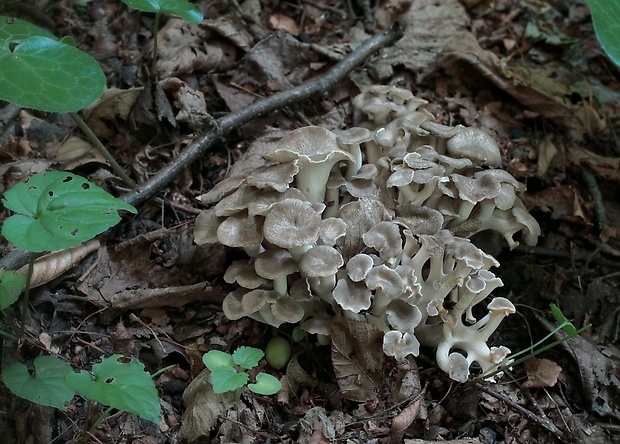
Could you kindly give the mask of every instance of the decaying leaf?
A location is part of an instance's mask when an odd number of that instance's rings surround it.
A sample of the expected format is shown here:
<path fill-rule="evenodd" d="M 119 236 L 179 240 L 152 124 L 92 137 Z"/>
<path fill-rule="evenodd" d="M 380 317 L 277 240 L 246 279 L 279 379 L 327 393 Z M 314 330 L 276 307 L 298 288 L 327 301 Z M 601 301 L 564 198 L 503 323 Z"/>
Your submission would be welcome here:
<path fill-rule="evenodd" d="M 208 435 L 215 428 L 219 414 L 225 416 L 227 411 L 234 407 L 236 396 L 235 392 L 230 392 L 219 394 L 214 393 L 210 381 L 210 371 L 204 370 L 194 379 L 186 389 L 183 395 L 183 399 L 186 409 L 182 416 L 179 437 L 186 442 L 193 442 Z"/>
<path fill-rule="evenodd" d="M 560 366 L 554 362 L 548 359 L 538 359 L 534 356 L 523 364 L 528 378 L 523 384 L 523 386 L 528 388 L 541 387 L 551 387 L 555 385 L 562 370 Z"/>
<path fill-rule="evenodd" d="M 373 328 L 370 324 L 353 320 L 337 315 L 332 322 L 332 360 L 338 384 L 343 396 L 351 401 L 364 402 L 375 398 L 378 392 L 383 386 L 383 369 L 384 356 L 382 349 L 383 332 Z"/>
<path fill-rule="evenodd" d="M 33 269 L 33 273 L 31 279 L 31 288 L 39 286 L 49 282 L 72 268 L 76 265 L 89 254 L 97 250 L 100 246 L 100 242 L 97 238 L 71 248 L 48 254 L 36 260 Z M 18 270 L 22 273 L 27 273 L 27 265 Z"/>

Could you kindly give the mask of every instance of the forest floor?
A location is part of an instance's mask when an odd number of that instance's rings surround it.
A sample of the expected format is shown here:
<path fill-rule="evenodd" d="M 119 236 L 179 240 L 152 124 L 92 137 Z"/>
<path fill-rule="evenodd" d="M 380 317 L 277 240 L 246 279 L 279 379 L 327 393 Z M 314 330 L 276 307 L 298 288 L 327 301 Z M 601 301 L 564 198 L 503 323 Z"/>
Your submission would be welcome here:
<path fill-rule="evenodd" d="M 205 155 L 185 169 L 157 197 L 140 206 L 139 215 L 120 224 L 101 247 L 69 271 L 32 291 L 25 343 L 3 342 L 2 363 L 26 362 L 43 353 L 57 354 L 76 367 L 88 369 L 104 355 L 121 354 L 140 358 L 150 373 L 174 363 L 176 367 L 155 380 L 162 400 L 162 422 L 155 424 L 116 410 L 86 438 L 92 443 L 175 443 L 187 438 L 195 442 L 292 443 L 409 443 L 445 441 L 457 443 L 611 443 L 620 441 L 620 142 L 620 71 L 605 55 L 596 40 L 585 0 L 400 0 L 365 2 L 333 0 L 227 0 L 197 1 L 206 17 L 198 27 L 164 15 L 160 30 L 158 73 L 164 93 L 150 103 L 135 104 L 150 77 L 153 16 L 132 10 L 118 0 L 25 0 L 0 4 L 0 13 L 34 22 L 60 36 L 71 35 L 79 48 L 93 55 L 103 66 L 111 99 L 84 112 L 87 121 L 137 183 L 145 182 L 173 160 L 216 119 L 327 73 L 345 54 L 398 19 L 405 36 L 367 59 L 331 91 L 249 121 L 218 140 Z M 522 199 L 543 230 L 537 246 L 509 249 L 504 243 L 473 238 L 502 264 L 495 272 L 505 283 L 493 295 L 509 297 L 519 312 L 505 320 L 492 341 L 516 351 L 528 347 L 555 328 L 549 305 L 555 303 L 577 328 L 592 324 L 583 334 L 515 368 L 495 384 L 476 380 L 459 385 L 436 367 L 433 351 L 425 349 L 409 363 L 420 389 L 404 403 L 397 403 L 388 393 L 365 405 L 347 400 L 335 380 L 328 347 L 295 345 L 295 361 L 312 383 L 273 398 L 244 392 L 229 410 L 221 400 L 188 395 L 185 388 L 203 372 L 202 354 L 213 348 L 231 352 L 241 345 L 263 348 L 274 329 L 247 318 L 231 321 L 222 314 L 221 301 L 234 287 L 222 280 L 225 268 L 238 254 L 222 247 L 197 247 L 192 240 L 193 222 L 203 208 L 195 198 L 211 189 L 267 130 L 287 131 L 310 124 L 335 129 L 352 125 L 351 99 L 371 84 L 395 84 L 428 101 L 426 108 L 443 124 L 476 126 L 495 136 L 502 149 L 502 167 L 528 186 Z M 0 193 L 29 174 L 57 169 L 84 175 L 119 197 L 128 192 L 67 116 L 41 113 L 0 104 Z M 35 407 L 0 388 L 2 442 L 55 443 L 72 442 L 102 411 L 76 398 L 67 411 Z M 275 371 L 262 362 L 261 369 L 282 378 L 287 370 Z M 386 378 L 402 377 L 392 367 L 386 370 Z M 216 424 L 205 433 L 204 421 Z M 2 208 L 0 222 L 9 214 Z"/>

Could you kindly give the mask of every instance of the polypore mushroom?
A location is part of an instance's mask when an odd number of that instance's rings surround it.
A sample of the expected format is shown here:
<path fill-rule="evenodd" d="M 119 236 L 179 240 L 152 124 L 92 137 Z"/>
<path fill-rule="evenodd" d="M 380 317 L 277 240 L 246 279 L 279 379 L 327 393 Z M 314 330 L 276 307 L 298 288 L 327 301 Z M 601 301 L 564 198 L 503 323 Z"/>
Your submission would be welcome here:
<path fill-rule="evenodd" d="M 349 152 L 354 157 L 354 162 L 349 164 L 345 177 L 349 181 L 353 175 L 357 173 L 362 166 L 362 155 L 361 144 L 373 140 L 373 134 L 369 129 L 361 127 L 353 127 L 348 129 L 334 131 L 337 137 L 337 141 L 340 147 Z"/>
<path fill-rule="evenodd" d="M 393 222 L 383 221 L 374 226 L 362 236 L 365 245 L 376 250 L 379 254 L 382 262 L 392 266 L 396 264 L 400 259 L 402 251 L 402 240 L 398 225 L 394 224 Z"/>
<path fill-rule="evenodd" d="M 292 257 L 288 250 L 280 249 L 268 249 L 256 256 L 254 263 L 256 274 L 262 277 L 273 281 L 273 289 L 283 296 L 288 292 L 287 276 L 299 270 L 298 264 Z"/>
<path fill-rule="evenodd" d="M 501 156 L 499 147 L 496 141 L 487 133 L 479 129 L 471 127 L 459 127 L 457 132 L 446 142 L 447 152 L 450 156 L 457 158 L 467 158 L 478 164 L 497 167 L 501 165 Z"/>
<path fill-rule="evenodd" d="M 287 198 L 275 204 L 268 213 L 265 218 L 263 226 L 264 237 L 271 243 L 282 248 L 288 249 L 291 253 L 293 259 L 297 260 L 317 241 L 319 234 L 322 220 L 309 202 L 300 200 Z"/>
<path fill-rule="evenodd" d="M 283 163 L 298 160 L 299 171 L 295 177 L 296 187 L 301 191 L 311 203 L 323 203 L 325 195 L 325 188 L 330 172 L 334 166 L 344 161 L 350 163 L 355 161 L 353 156 L 338 146 L 336 135 L 327 129 L 319 127 L 302 127 L 283 137 L 278 143 L 275 150 L 265 158 Z"/>
<path fill-rule="evenodd" d="M 299 264 L 299 268 L 302 275 L 308 278 L 311 287 L 321 298 L 326 298 L 332 291 L 336 284 L 336 274 L 340 268 L 344 263 L 344 259 L 338 250 L 330 246 L 322 245 L 317 245 L 306 252 L 301 258 Z M 331 302 L 329 297 L 326 302 Z"/>
<path fill-rule="evenodd" d="M 217 229 L 217 238 L 221 244 L 233 247 L 243 248 L 249 256 L 254 256 L 262 251 L 263 234 L 261 229 L 262 227 L 260 221 L 255 218 L 242 215 L 235 215 L 229 217 L 222 221 Z"/>
<path fill-rule="evenodd" d="M 338 305 L 343 309 L 353 313 L 358 313 L 363 310 L 370 308 L 372 301 L 372 293 L 363 282 L 354 282 L 345 276 L 344 278 L 339 279 L 333 291 L 333 298 Z"/>
<path fill-rule="evenodd" d="M 410 354 L 416 357 L 419 353 L 420 344 L 414 333 L 403 333 L 399 331 L 390 331 L 385 334 L 383 340 L 383 350 L 386 355 L 394 357 L 397 360 L 401 360 Z"/>

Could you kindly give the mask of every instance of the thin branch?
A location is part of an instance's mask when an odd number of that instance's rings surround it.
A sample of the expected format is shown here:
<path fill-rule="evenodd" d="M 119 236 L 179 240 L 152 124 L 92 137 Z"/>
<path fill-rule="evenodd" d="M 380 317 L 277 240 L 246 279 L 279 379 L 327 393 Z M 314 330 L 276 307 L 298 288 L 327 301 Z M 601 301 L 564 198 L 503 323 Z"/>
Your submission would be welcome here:
<path fill-rule="evenodd" d="M 212 122 L 206 132 L 197 137 L 179 156 L 169 163 L 156 175 L 133 191 L 121 198 L 127 202 L 135 206 L 142 204 L 160 192 L 186 168 L 201 157 L 222 137 L 242 125 L 276 110 L 289 106 L 314 97 L 326 94 L 343 80 L 350 72 L 378 50 L 395 42 L 402 36 L 402 31 L 397 25 L 392 25 L 363 43 L 325 74 L 307 83 L 276 94 L 268 98 L 255 102 L 248 106 Z"/>

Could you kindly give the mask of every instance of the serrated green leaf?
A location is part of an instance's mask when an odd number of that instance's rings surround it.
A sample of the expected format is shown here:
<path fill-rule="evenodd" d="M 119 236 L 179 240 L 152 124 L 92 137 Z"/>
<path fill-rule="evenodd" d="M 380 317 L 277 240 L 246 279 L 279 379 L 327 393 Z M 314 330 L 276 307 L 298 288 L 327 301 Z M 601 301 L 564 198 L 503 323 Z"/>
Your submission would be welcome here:
<path fill-rule="evenodd" d="M 587 0 L 591 13 L 595 32 L 602 47 L 614 63 L 620 66 L 620 2 L 612 0 Z"/>
<path fill-rule="evenodd" d="M 272 375 L 264 373 L 259 373 L 256 377 L 256 384 L 249 384 L 248 387 L 252 392 L 262 395 L 272 395 L 278 392 L 282 387 L 280 381 Z"/>
<path fill-rule="evenodd" d="M 97 61 L 89 55 L 71 45 L 65 44 L 48 32 L 21 20 L 14 20 L 5 16 L 0 16 L 0 98 L 21 106 L 51 112 L 73 112 L 84 108 L 92 104 L 101 96 L 106 84 L 105 77 Z"/>
<path fill-rule="evenodd" d="M 73 247 L 90 239 L 121 221 L 118 211 L 124 210 L 136 213 L 136 208 L 112 196 L 101 188 L 81 177 L 70 173 L 56 171 L 34 175 L 25 183 L 17 184 L 4 193 L 3 205 L 8 209 L 18 213 L 6 219 L 2 228 L 2 234 L 17 247 L 33 252 L 52 251 Z"/>
<path fill-rule="evenodd" d="M 236 364 L 246 369 L 250 369 L 256 367 L 264 355 L 264 353 L 262 350 L 252 347 L 242 346 L 235 350 L 233 354 L 233 359 Z"/>
<path fill-rule="evenodd" d="M 22 273 L 18 273 L 10 271 L 7 271 L 0 273 L 0 309 L 4 309 L 12 305 L 16 301 L 23 290 L 25 282 L 25 275 Z"/>
<path fill-rule="evenodd" d="M 66 408 L 65 403 L 70 402 L 74 395 L 74 390 L 68 387 L 65 381 L 65 375 L 71 371 L 71 367 L 63 361 L 53 356 L 40 356 L 34 359 L 35 374 L 31 375 L 26 366 L 20 363 L 11 364 L 3 369 L 2 374 L 2 381 L 14 394 L 35 403 L 47 406 L 55 407 L 64 411 Z"/>
<path fill-rule="evenodd" d="M 144 12 L 159 13 L 157 12 L 175 14 L 187 21 L 193 24 L 197 24 L 201 23 L 204 17 L 199 7 L 185 0 L 122 0 L 124 3 L 133 8 Z"/>
<path fill-rule="evenodd" d="M 116 354 L 106 358 L 102 358 L 102 362 L 93 366 L 92 371 L 94 378 L 86 371 L 67 373 L 65 380 L 67 385 L 86 398 L 114 408 L 132 413 L 155 423 L 159 423 L 160 407 L 160 401 L 156 387 L 149 373 L 144 370 L 144 366 L 140 361 L 133 359 L 127 363 L 119 362 L 120 354 Z"/>
<path fill-rule="evenodd" d="M 244 386 L 247 382 L 249 377 L 245 372 L 238 372 L 235 368 L 223 365 L 211 370 L 211 383 L 213 387 L 213 391 L 218 394 L 237 390 Z"/>
<path fill-rule="evenodd" d="M 215 350 L 211 350 L 203 355 L 202 361 L 208 369 L 212 371 L 221 366 L 234 367 L 235 364 L 231 355 L 227 353 L 221 351 Z"/>

